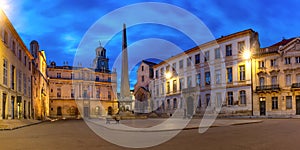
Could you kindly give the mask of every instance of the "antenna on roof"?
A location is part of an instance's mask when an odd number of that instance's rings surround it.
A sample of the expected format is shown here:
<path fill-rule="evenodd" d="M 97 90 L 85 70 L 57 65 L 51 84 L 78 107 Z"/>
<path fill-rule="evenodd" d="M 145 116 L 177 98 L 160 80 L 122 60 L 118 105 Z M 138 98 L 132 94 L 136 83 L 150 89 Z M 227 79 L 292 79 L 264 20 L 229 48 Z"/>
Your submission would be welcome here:
<path fill-rule="evenodd" d="M 102 47 L 101 40 L 99 40 L 99 44 L 101 48 Z"/>

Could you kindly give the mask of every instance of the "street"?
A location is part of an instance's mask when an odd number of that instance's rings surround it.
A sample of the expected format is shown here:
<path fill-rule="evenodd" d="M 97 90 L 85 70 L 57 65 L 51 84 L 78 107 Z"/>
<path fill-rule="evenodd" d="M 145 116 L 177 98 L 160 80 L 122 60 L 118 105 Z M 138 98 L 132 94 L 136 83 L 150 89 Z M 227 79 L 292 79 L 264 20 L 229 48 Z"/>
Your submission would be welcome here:
<path fill-rule="evenodd" d="M 183 149 L 187 150 L 202 149 L 200 150 L 213 149 L 235 149 L 239 150 L 243 149 L 251 149 L 255 150 L 260 149 L 299 149 L 300 145 L 299 139 L 300 135 L 300 119 L 267 119 L 260 123 L 209 128 L 207 132 L 199 134 L 197 129 L 184 130 L 174 138 L 167 142 L 157 146 L 149 148 L 147 149 L 179 149 L 177 150 Z M 126 148 L 114 145 L 102 139 L 92 132 L 82 120 L 61 120 L 63 121 L 49 122 L 45 122 L 40 124 L 9 131 L 0 131 L 0 150 L 13 150 L 17 149 L 28 150 L 38 150 L 42 149 L 57 150 L 98 149 L 113 150 Z"/>

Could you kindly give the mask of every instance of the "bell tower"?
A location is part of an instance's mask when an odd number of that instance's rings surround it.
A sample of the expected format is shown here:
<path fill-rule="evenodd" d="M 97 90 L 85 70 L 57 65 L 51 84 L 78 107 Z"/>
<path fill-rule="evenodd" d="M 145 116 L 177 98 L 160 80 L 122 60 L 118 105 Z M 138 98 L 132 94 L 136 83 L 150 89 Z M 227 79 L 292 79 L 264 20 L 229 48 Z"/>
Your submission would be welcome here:
<path fill-rule="evenodd" d="M 100 45 L 97 49 L 96 47 L 95 53 L 96 51 L 96 58 L 94 60 L 94 68 L 97 70 L 95 71 L 106 72 L 110 72 L 109 67 L 109 60 L 106 56 L 106 50 L 103 46 L 102 48 L 101 42 Z"/>

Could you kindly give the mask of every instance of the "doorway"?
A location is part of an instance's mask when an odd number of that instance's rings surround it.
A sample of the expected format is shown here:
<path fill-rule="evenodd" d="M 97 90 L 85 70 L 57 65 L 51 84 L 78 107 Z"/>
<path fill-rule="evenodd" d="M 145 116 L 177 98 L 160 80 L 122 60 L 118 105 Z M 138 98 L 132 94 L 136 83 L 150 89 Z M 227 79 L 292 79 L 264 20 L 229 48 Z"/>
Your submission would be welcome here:
<path fill-rule="evenodd" d="M 3 92 L 2 99 L 2 119 L 6 119 L 6 112 L 5 114 L 6 110 L 6 99 L 7 95 L 4 93 Z"/>
<path fill-rule="evenodd" d="M 191 118 L 193 116 L 194 112 L 194 101 L 192 97 L 189 97 L 187 100 L 187 117 Z"/>
<path fill-rule="evenodd" d="M 265 98 L 260 98 L 260 114 L 261 116 L 265 116 L 266 114 L 266 103 Z"/>
<path fill-rule="evenodd" d="M 296 115 L 300 115 L 300 95 L 297 95 L 296 98 Z"/>

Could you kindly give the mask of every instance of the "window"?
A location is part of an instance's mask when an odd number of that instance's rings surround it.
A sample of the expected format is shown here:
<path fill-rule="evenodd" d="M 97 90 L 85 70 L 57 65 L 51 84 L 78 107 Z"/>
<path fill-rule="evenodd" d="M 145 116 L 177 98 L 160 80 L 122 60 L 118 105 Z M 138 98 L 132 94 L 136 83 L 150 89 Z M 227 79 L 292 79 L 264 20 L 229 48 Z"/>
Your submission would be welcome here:
<path fill-rule="evenodd" d="M 31 64 L 29 60 L 28 64 L 28 68 L 30 72 L 31 70 Z"/>
<path fill-rule="evenodd" d="M 173 80 L 173 92 L 176 93 L 177 91 L 177 80 Z"/>
<path fill-rule="evenodd" d="M 201 85 L 201 74 L 199 73 L 197 74 L 196 75 L 196 85 L 199 86 Z"/>
<path fill-rule="evenodd" d="M 24 56 L 24 64 L 26 67 L 27 61 L 27 56 Z"/>
<path fill-rule="evenodd" d="M 238 46 L 237 44 L 238 48 L 239 53 L 240 52 L 244 51 L 245 47 L 245 41 L 242 41 L 238 42 Z"/>
<path fill-rule="evenodd" d="M 160 71 L 162 78 L 164 75 L 164 68 L 161 68 Z"/>
<path fill-rule="evenodd" d="M 23 90 L 25 96 L 27 92 L 27 87 L 26 76 L 27 75 L 23 74 L 23 80 L 24 88 L 23 86 L 24 92 Z M 30 89 L 29 88 L 29 90 L 30 90 Z"/>
<path fill-rule="evenodd" d="M 240 67 L 239 65 L 239 69 L 240 81 L 242 81 L 246 79 L 245 74 L 245 65 L 241 65 Z"/>
<path fill-rule="evenodd" d="M 184 87 L 184 78 L 180 78 L 179 81 L 179 90 L 181 91 Z"/>
<path fill-rule="evenodd" d="M 286 57 L 285 60 L 285 64 L 291 64 L 291 60 L 290 57 Z"/>
<path fill-rule="evenodd" d="M 144 74 L 141 78 L 141 81 L 144 82 Z"/>
<path fill-rule="evenodd" d="M 170 65 L 166 66 L 166 72 L 167 74 L 170 70 L 170 66 L 168 66 Z"/>
<path fill-rule="evenodd" d="M 21 49 L 19 49 L 18 57 L 21 62 L 22 53 Z"/>
<path fill-rule="evenodd" d="M 297 83 L 300 83 L 300 74 L 298 74 L 297 73 L 296 78 Z"/>
<path fill-rule="evenodd" d="M 179 69 L 182 69 L 183 67 L 183 60 L 180 60 L 179 63 Z"/>
<path fill-rule="evenodd" d="M 226 56 L 232 56 L 232 45 L 230 44 L 231 45 L 226 45 Z"/>
<path fill-rule="evenodd" d="M 291 75 L 289 74 L 287 75 L 286 76 L 286 86 L 290 86 L 291 84 Z"/>
<path fill-rule="evenodd" d="M 199 64 L 200 62 L 200 54 L 196 54 L 195 57 L 195 64 Z"/>
<path fill-rule="evenodd" d="M 272 76 L 271 78 L 272 82 L 272 86 L 273 85 L 277 84 L 277 76 Z"/>
<path fill-rule="evenodd" d="M 74 77 L 74 73 L 71 73 L 71 79 L 74 79 L 75 75 Z M 98 76 L 96 76 L 96 80 L 97 82 L 97 77 L 98 77 L 98 81 L 99 80 L 99 76 Z"/>
<path fill-rule="evenodd" d="M 272 67 L 277 66 L 277 64 L 276 59 L 271 59 L 270 62 L 270 66 Z"/>
<path fill-rule="evenodd" d="M 112 92 L 108 91 L 108 99 L 111 100 L 112 96 L 111 98 L 111 93 Z"/>
<path fill-rule="evenodd" d="M 244 104 L 245 106 L 246 102 L 246 91 L 243 90 L 239 92 L 240 96 L 240 104 Z"/>
<path fill-rule="evenodd" d="M 6 59 L 3 59 L 3 84 L 6 85 L 8 84 L 7 78 L 8 76 L 8 64 Z"/>
<path fill-rule="evenodd" d="M 221 84 L 221 70 L 216 70 L 215 73 L 215 83 L 217 84 Z"/>
<path fill-rule="evenodd" d="M 168 82 L 166 83 L 167 89 L 167 94 L 171 93 L 170 92 L 170 82 Z"/>
<path fill-rule="evenodd" d="M 278 109 L 278 97 L 272 97 L 272 109 Z"/>
<path fill-rule="evenodd" d="M 219 59 L 220 57 L 220 48 L 216 48 L 215 51 L 215 59 Z"/>
<path fill-rule="evenodd" d="M 57 97 L 59 97 L 60 99 L 61 95 L 61 88 L 57 88 Z"/>
<path fill-rule="evenodd" d="M 210 85 L 211 80 L 210 77 L 210 72 L 205 72 L 205 85 Z"/>
<path fill-rule="evenodd" d="M 300 63 L 300 57 L 298 56 L 299 57 L 295 57 L 295 61 L 296 63 Z"/>
<path fill-rule="evenodd" d="M 7 46 L 8 44 L 8 34 L 5 30 L 4 32 L 4 42 Z"/>
<path fill-rule="evenodd" d="M 12 50 L 15 55 L 16 48 L 16 45 L 14 40 L 12 43 Z"/>
<path fill-rule="evenodd" d="M 227 81 L 228 83 L 232 83 L 232 67 L 228 67 L 230 68 L 227 68 Z"/>
<path fill-rule="evenodd" d="M 159 74 L 157 69 L 155 72 L 156 79 L 157 78 L 159 78 Z"/>
<path fill-rule="evenodd" d="M 177 99 L 175 97 L 173 100 L 173 109 L 177 109 L 177 104 L 178 106 L 177 102 Z"/>
<path fill-rule="evenodd" d="M 286 109 L 292 109 L 292 96 L 286 96 Z"/>
<path fill-rule="evenodd" d="M 164 94 L 165 92 L 164 88 L 165 90 L 164 85 L 162 82 L 161 87 L 161 93 Z"/>
<path fill-rule="evenodd" d="M 172 65 L 172 71 L 173 75 L 176 75 L 178 73 L 176 71 L 177 65 L 178 64 L 174 63 Z"/>
<path fill-rule="evenodd" d="M 11 65 L 11 89 L 13 89 L 14 91 L 15 87 L 15 66 Z"/>
<path fill-rule="evenodd" d="M 227 92 L 227 97 L 228 105 L 233 105 L 233 92 Z"/>
<path fill-rule="evenodd" d="M 211 105 L 210 100 L 210 94 L 206 94 L 206 105 L 209 106 Z"/>
<path fill-rule="evenodd" d="M 143 65 L 141 70 L 144 71 L 144 67 Z"/>
<path fill-rule="evenodd" d="M 187 67 L 191 66 L 192 57 L 188 57 L 190 58 L 187 58 Z"/>
<path fill-rule="evenodd" d="M 222 105 L 222 97 L 221 93 L 216 93 L 216 99 L 217 107 L 221 107 Z"/>
<path fill-rule="evenodd" d="M 205 54 L 204 61 L 205 62 L 209 61 L 209 51 L 205 51 L 204 56 Z"/>
<path fill-rule="evenodd" d="M 74 94 L 75 91 L 72 87 L 71 92 L 71 98 L 74 98 L 75 96 L 75 92 Z"/>
<path fill-rule="evenodd" d="M 18 73 L 18 85 L 17 83 L 18 88 L 18 92 L 21 92 L 22 85 L 21 87 L 22 83 L 22 73 L 20 70 Z"/>
<path fill-rule="evenodd" d="M 171 108 L 170 103 L 170 99 L 167 99 L 167 109 L 169 110 Z"/>
<path fill-rule="evenodd" d="M 187 84 L 188 88 L 192 87 L 192 78 L 193 77 L 189 76 L 187 78 Z"/>
<path fill-rule="evenodd" d="M 264 86 L 265 81 L 264 78 L 265 77 L 260 77 L 259 80 L 260 86 Z"/>
<path fill-rule="evenodd" d="M 265 66 L 265 62 L 263 61 L 258 61 L 259 65 L 259 68 L 264 68 Z"/>
<path fill-rule="evenodd" d="M 57 78 L 61 78 L 61 73 L 57 73 Z"/>

